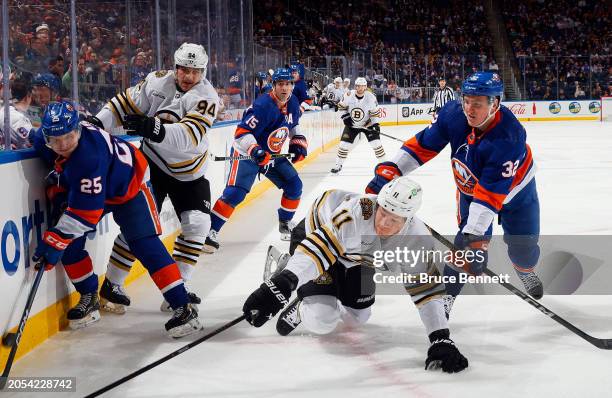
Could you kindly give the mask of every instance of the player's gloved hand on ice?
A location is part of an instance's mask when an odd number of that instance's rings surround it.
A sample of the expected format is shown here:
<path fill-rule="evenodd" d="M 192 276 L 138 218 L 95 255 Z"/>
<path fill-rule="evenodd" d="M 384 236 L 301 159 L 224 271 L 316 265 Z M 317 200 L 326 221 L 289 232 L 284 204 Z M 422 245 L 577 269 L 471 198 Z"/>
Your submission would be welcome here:
<path fill-rule="evenodd" d="M 401 172 L 398 167 L 395 163 L 388 161 L 377 164 L 374 171 L 375 172 L 375 176 L 368 184 L 366 188 L 366 193 L 373 194 L 378 194 L 384 185 L 393 179 L 398 176 L 402 176 L 402 172 Z"/>
<path fill-rule="evenodd" d="M 347 113 L 343 115 L 341 117 L 346 127 L 353 127 L 354 123 L 352 118 L 351 118 L 350 114 Z"/>
<path fill-rule="evenodd" d="M 104 125 L 100 119 L 93 115 L 88 115 L 84 118 L 84 122 L 85 121 L 102 129 L 104 129 Z"/>
<path fill-rule="evenodd" d="M 307 155 L 307 150 L 308 144 L 305 136 L 301 135 L 294 135 L 290 141 L 289 146 L 289 153 L 293 154 L 292 163 L 296 163 L 304 159 Z"/>
<path fill-rule="evenodd" d="M 450 334 L 448 329 L 441 329 L 431 333 L 429 337 L 431 344 L 430 348 L 428 350 L 425 368 L 427 370 L 433 370 L 441 368 L 444 372 L 451 373 L 459 372 L 468 367 L 468 362 L 467 357 L 463 356 L 450 338 Z"/>
<path fill-rule="evenodd" d="M 272 318 L 287 304 L 293 290 L 297 287 L 298 279 L 292 272 L 284 269 L 280 274 L 273 276 L 260 285 L 247 299 L 243 306 L 243 312 L 247 321 L 255 327 L 259 327 Z"/>
<path fill-rule="evenodd" d="M 161 121 L 158 117 L 150 117 L 138 115 L 126 115 L 123 121 L 123 127 L 127 134 L 141 136 L 154 142 L 159 143 L 163 141 L 165 136 L 165 129 Z"/>
<path fill-rule="evenodd" d="M 488 261 L 488 246 L 490 238 L 486 236 L 475 235 L 471 234 L 466 234 L 459 231 L 456 235 L 454 241 L 454 246 L 458 249 L 463 251 L 461 263 L 458 264 L 459 260 L 459 256 L 455 259 L 455 265 L 463 267 L 465 271 L 473 275 L 480 275 L 486 268 Z"/>
<path fill-rule="evenodd" d="M 254 161 L 261 167 L 265 166 L 269 163 L 271 158 L 271 154 L 261 148 L 262 147 L 258 145 L 254 145 L 249 149 L 248 154 L 249 156 L 253 157 Z"/>
<path fill-rule="evenodd" d="M 46 271 L 54 267 L 61 258 L 64 251 L 72 241 L 73 236 L 71 235 L 65 234 L 55 228 L 50 228 L 43 234 L 43 238 L 36 249 L 32 260 L 36 263 L 44 263 Z"/>

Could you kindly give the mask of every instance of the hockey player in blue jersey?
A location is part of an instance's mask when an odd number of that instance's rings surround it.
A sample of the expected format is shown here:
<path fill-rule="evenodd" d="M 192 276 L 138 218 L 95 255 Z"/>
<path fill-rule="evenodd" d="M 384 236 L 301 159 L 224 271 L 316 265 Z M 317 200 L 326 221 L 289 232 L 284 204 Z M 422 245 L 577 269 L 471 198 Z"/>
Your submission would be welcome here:
<path fill-rule="evenodd" d="M 231 216 L 236 206 L 242 202 L 252 186 L 258 174 L 263 174 L 279 188 L 283 191 L 280 208 L 278 209 L 279 229 L 282 239 L 288 240 L 290 236 L 289 222 L 293 217 L 299 204 L 302 192 L 302 182 L 291 162 L 285 158 L 271 159 L 271 155 L 279 153 L 289 137 L 289 152 L 293 155 L 292 162 L 297 163 L 307 156 L 307 140 L 298 130 L 299 119 L 301 114 L 298 99 L 292 95 L 293 83 L 290 71 L 285 68 L 278 68 L 273 74 L 273 90 L 268 94 L 261 95 L 246 111 L 235 133 L 235 140 L 230 154 L 233 156 L 248 155 L 253 159 L 232 161 L 226 186 L 221 197 L 216 202 L 211 213 L 211 229 L 204 250 L 210 254 L 219 248 L 218 234 L 224 224 Z"/>
<path fill-rule="evenodd" d="M 107 213 L 112 213 L 133 254 L 142 262 L 166 300 L 176 309 L 172 317 L 165 325 L 167 332 L 174 338 L 190 334 L 202 328 L 197 312 L 191 305 L 178 267 L 158 237 L 161 232 L 161 226 L 149 182 L 149 167 L 143 155 L 136 147 L 86 122 L 79 123 L 78 113 L 70 102 L 55 102 L 49 104 L 43 116 L 42 127 L 33 135 L 34 146 L 43 159 L 52 162 L 58 183 L 67 191 L 67 204 L 57 223 L 49 227 L 35 251 L 34 261 L 44 263 L 49 270 L 61 260 L 66 273 L 80 295 L 80 302 L 66 314 L 73 329 L 82 327 L 99 320 L 98 277 L 94 272 L 92 261 L 85 247 L 87 233 L 95 231 L 97 222 Z"/>
<path fill-rule="evenodd" d="M 472 252 L 482 251 L 468 267 L 467 271 L 476 275 L 482 273 L 487 265 L 486 251 L 492 232 L 492 223 L 496 215 L 503 229 L 509 256 L 519 277 L 530 295 L 537 299 L 543 296 L 543 286 L 534 271 L 540 253 L 538 242 L 540 228 L 539 204 L 534 175 L 535 169 L 531 150 L 526 141 L 526 131 L 510 110 L 499 103 L 505 87 L 497 73 L 477 72 L 467 78 L 462 85 L 460 101 L 450 101 L 441 109 L 431 125 L 405 142 L 393 161 L 378 164 L 375 169 L 375 177 L 368 185 L 367 192 L 376 193 L 388 181 L 399 175 L 406 175 L 436 156 L 450 143 L 451 149 L 451 166 L 457 188 L 458 207 L 457 212 L 459 231 L 455 238 L 455 246 Z M 461 284 L 447 284 L 448 300 L 450 306 L 461 289 Z M 447 266 L 444 274 L 458 276 L 458 271 Z"/>
<path fill-rule="evenodd" d="M 293 94 L 297 99 L 301 107 L 302 112 L 311 108 L 313 100 L 309 97 L 308 92 L 308 88 L 306 83 L 304 79 L 305 72 L 303 64 L 297 63 L 290 66 L 291 73 L 294 81 L 294 85 Z"/>

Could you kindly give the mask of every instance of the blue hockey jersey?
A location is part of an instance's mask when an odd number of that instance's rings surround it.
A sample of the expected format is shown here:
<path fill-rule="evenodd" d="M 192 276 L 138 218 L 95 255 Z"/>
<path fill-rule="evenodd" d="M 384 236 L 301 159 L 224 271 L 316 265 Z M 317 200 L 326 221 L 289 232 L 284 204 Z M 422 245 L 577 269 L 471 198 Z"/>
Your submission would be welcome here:
<path fill-rule="evenodd" d="M 451 101 L 444 106 L 432 124 L 405 142 L 399 155 L 394 159 L 404 174 L 413 170 L 433 158 L 450 143 L 451 149 L 451 166 L 458 192 L 470 202 L 478 203 L 495 214 L 534 178 L 535 168 L 530 147 L 526 142 L 526 131 L 509 109 L 502 105 L 488 128 L 482 132 L 470 127 L 458 101 Z"/>
<path fill-rule="evenodd" d="M 298 100 L 293 94 L 289 99 L 285 105 L 279 105 L 273 92 L 259 96 L 254 102 L 253 105 L 246 110 L 241 121 L 236 130 L 235 135 L 236 142 L 234 147 L 243 153 L 248 153 L 249 147 L 256 144 L 260 146 L 265 150 L 272 153 L 279 153 L 290 133 L 298 124 L 301 113 Z"/>
<path fill-rule="evenodd" d="M 45 160 L 53 160 L 55 171 L 61 175 L 61 180 L 68 192 L 68 206 L 56 227 L 65 233 L 71 235 L 75 238 L 94 229 L 104 212 L 106 205 L 117 205 L 127 202 L 138 194 L 146 176 L 148 165 L 143 155 L 135 146 L 88 123 L 81 121 L 81 134 L 78 146 L 68 158 L 56 155 L 45 143 L 41 129 L 37 131 L 34 137 L 34 147 Z"/>

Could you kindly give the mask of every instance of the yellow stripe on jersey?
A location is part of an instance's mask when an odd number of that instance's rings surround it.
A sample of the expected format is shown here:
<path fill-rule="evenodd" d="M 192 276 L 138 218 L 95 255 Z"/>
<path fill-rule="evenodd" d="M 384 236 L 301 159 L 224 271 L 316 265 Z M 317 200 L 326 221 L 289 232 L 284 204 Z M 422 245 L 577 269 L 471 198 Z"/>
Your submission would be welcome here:
<path fill-rule="evenodd" d="M 337 221 L 338 218 L 344 214 L 348 213 L 348 210 L 346 209 L 344 209 L 342 210 L 332 218 L 332 223 L 335 225 Z"/>
<path fill-rule="evenodd" d="M 118 104 L 121 109 L 124 116 L 128 114 L 129 114 L 127 106 L 128 105 L 122 102 L 121 93 L 120 93 L 111 99 L 116 105 Z"/>
<path fill-rule="evenodd" d="M 115 104 L 112 102 L 112 98 L 107 104 L 112 112 L 115 118 L 115 120 L 118 126 L 121 126 L 123 123 L 123 121 L 118 109 L 117 109 Z"/>
<path fill-rule="evenodd" d="M 314 232 L 305 238 L 315 244 L 324 255 L 326 258 L 330 266 L 335 263 L 337 259 L 329 249 L 328 244 L 325 243 L 321 237 L 316 234 L 316 232 Z"/>
<path fill-rule="evenodd" d="M 319 270 L 319 275 L 323 274 L 324 270 L 325 271 L 323 267 L 320 259 L 306 247 L 299 243 L 296 249 L 298 250 L 309 257 L 313 262 L 317 268 L 318 272 Z"/>
<path fill-rule="evenodd" d="M 324 235 L 327 241 L 331 243 L 332 244 L 332 248 L 336 251 L 338 257 L 342 256 L 344 254 L 344 250 L 342 246 L 328 226 L 324 225 L 322 226 L 321 226 L 320 230 Z"/>
<path fill-rule="evenodd" d="M 203 123 L 208 127 L 212 127 L 212 123 L 200 114 L 198 113 L 189 113 L 185 115 L 185 118 L 190 118 L 194 119 Z"/>
<path fill-rule="evenodd" d="M 206 128 L 202 126 L 202 124 L 198 121 L 191 118 L 182 118 L 181 122 L 187 125 L 194 127 L 194 131 L 196 131 L 199 135 L 200 139 L 201 141 L 206 133 Z"/>
<path fill-rule="evenodd" d="M 345 215 L 343 218 L 333 225 L 339 230 L 342 226 L 342 225 L 353 220 L 351 216 L 349 215 Z"/>
<path fill-rule="evenodd" d="M 129 90 L 125 90 L 125 95 L 129 103 L 134 111 L 141 116 L 144 115 L 144 112 L 143 112 L 137 107 L 135 103 L 131 97 L 129 93 Z"/>
<path fill-rule="evenodd" d="M 195 158 L 185 161 L 171 164 L 166 162 L 166 164 L 170 172 L 174 174 L 180 175 L 187 174 L 193 174 L 197 172 L 201 167 L 204 163 L 208 155 L 208 151 L 205 153 Z M 178 170 L 180 169 L 186 169 L 184 170 Z"/>
<path fill-rule="evenodd" d="M 327 198 L 334 190 L 328 190 L 314 203 L 312 207 L 310 217 L 310 221 L 311 231 L 316 230 L 321 225 L 320 212 L 323 205 Z"/>
<path fill-rule="evenodd" d="M 194 146 L 198 146 L 199 142 L 198 140 L 195 132 L 191 126 L 187 124 L 183 123 L 179 123 L 179 125 L 181 125 L 186 132 L 190 134 L 190 139 L 191 137 Z"/>
<path fill-rule="evenodd" d="M 125 93 L 119 93 L 117 96 L 126 110 L 128 114 L 136 114 L 136 113 L 135 109 L 133 109 L 126 96 Z"/>

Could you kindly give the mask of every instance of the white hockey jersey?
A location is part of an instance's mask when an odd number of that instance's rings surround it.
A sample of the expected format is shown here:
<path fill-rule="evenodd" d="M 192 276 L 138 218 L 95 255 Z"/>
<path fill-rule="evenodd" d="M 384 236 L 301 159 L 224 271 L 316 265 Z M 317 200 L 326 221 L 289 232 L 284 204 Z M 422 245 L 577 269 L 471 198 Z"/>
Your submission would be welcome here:
<path fill-rule="evenodd" d="M 374 265 L 377 253 L 392 252 L 399 248 L 414 252 L 424 253 L 435 249 L 435 241 L 422 221 L 414 216 L 411 221 L 407 222 L 398 234 L 390 237 L 381 237 L 376 234 L 374 223 L 377 208 L 376 195 L 360 194 L 339 190 L 329 190 L 315 200 L 305 219 L 306 237 L 297 247 L 286 268 L 298 277 L 298 287 L 321 276 L 332 264 L 339 262 L 348 268 L 361 264 Z M 417 278 L 414 283 L 404 283 L 405 288 L 418 308 L 428 333 L 446 327 L 446 319 L 442 297 L 445 293 L 445 286 L 440 283 L 419 283 Z M 399 258 L 397 262 L 385 262 L 385 266 L 394 271 L 400 271 L 405 274 L 439 276 L 442 264 L 418 256 L 408 263 Z"/>
<path fill-rule="evenodd" d="M 128 114 L 136 114 L 159 117 L 163 121 L 166 133 L 163 141 L 159 144 L 144 138 L 141 149 L 151 161 L 168 174 L 181 181 L 190 181 L 204 176 L 209 162 L 209 142 L 207 134 L 215 119 L 219 108 L 219 98 L 213 86 L 204 78 L 187 92 L 183 92 L 178 88 L 173 71 L 160 70 L 149 74 L 143 81 L 112 98 L 97 115 L 107 130 L 117 134 L 122 132 L 122 118 Z"/>
<path fill-rule="evenodd" d="M 19 111 L 12 104 L 9 108 L 9 114 L 11 130 L 11 144 L 14 149 L 21 149 L 31 147 L 28 138 L 30 131 L 33 127 L 32 123 L 24 113 Z M 4 143 L 3 139 L 2 143 Z"/>
<path fill-rule="evenodd" d="M 333 83 L 329 83 L 331 84 L 328 84 L 323 92 L 323 96 L 329 101 L 336 103 L 340 102 L 344 96 L 346 92 L 346 90 L 342 87 L 338 88 L 337 89 Z"/>
<path fill-rule="evenodd" d="M 354 89 L 345 94 L 342 100 L 338 105 L 338 109 L 345 112 L 341 115 L 348 113 L 351 117 L 354 123 L 354 127 L 368 127 L 376 123 L 379 123 L 379 119 L 381 116 L 381 110 L 378 105 L 375 95 L 369 91 L 365 91 L 363 97 L 359 98 Z"/>

